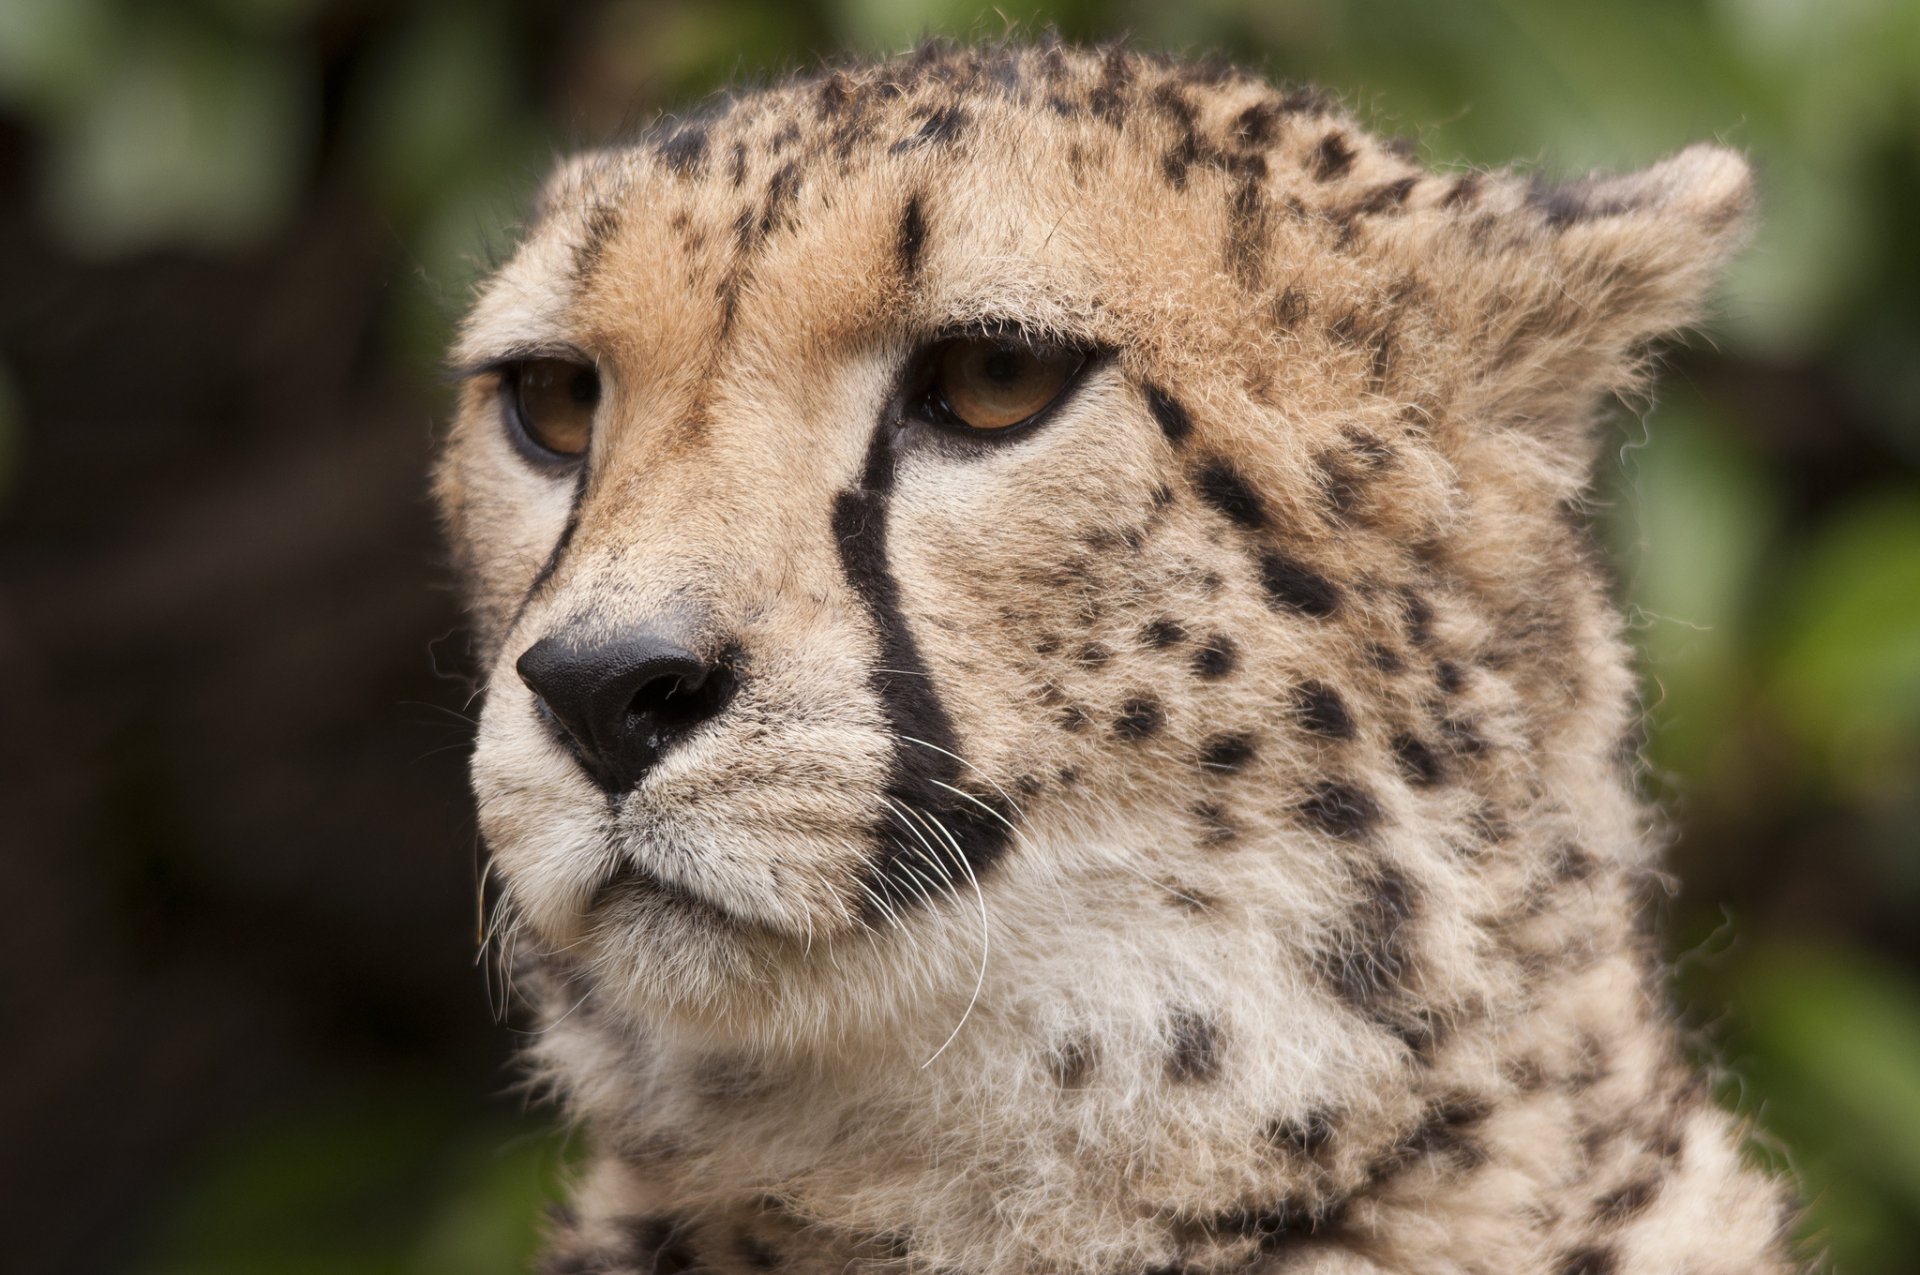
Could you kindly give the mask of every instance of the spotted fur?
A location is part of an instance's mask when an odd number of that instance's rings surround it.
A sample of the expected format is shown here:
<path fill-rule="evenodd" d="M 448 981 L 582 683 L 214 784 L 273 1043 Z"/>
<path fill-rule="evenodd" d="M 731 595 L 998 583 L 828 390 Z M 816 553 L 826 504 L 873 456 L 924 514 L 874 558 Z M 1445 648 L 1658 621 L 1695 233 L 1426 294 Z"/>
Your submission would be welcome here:
<path fill-rule="evenodd" d="M 1748 166 L 1727 150 L 1697 146 L 1640 173 L 1548 187 L 1509 172 L 1430 173 L 1316 92 L 1278 88 L 1226 65 L 1039 45 L 943 47 L 726 98 L 558 169 L 515 256 L 481 292 L 455 356 L 472 373 L 436 484 L 481 637 L 489 688 L 472 772 L 518 986 L 537 1022 L 529 1057 L 592 1148 L 542 1259 L 545 1272 L 1297 1272 L 1303 1275 L 1739 1275 L 1796 1270 L 1782 1186 L 1742 1164 L 1742 1131 L 1709 1100 L 1684 1058 L 1636 912 L 1657 863 L 1617 744 L 1635 714 L 1620 623 L 1576 525 L 1604 398 L 1640 383 L 1646 343 L 1691 321 L 1747 218 Z M 607 797 L 543 728 L 513 663 L 544 635 L 619 635 L 667 617 L 740 670 L 735 698 L 628 793 Z M 940 334 L 991 326 L 1095 351 L 1085 379 L 1040 427 L 989 445 L 889 425 L 888 397 L 912 352 Z M 574 476 L 528 465 L 504 437 L 490 367 L 560 350 L 594 361 L 604 386 L 590 455 Z"/>

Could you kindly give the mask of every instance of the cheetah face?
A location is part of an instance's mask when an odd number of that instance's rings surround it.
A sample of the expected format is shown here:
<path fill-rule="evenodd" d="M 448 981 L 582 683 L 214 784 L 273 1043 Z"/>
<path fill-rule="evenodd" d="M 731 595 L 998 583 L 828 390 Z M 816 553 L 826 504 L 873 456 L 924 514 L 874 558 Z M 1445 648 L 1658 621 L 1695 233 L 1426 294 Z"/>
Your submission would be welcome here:
<path fill-rule="evenodd" d="M 1472 803 L 1423 794 L 1503 745 L 1514 682 L 1464 677 L 1434 613 L 1474 534 L 1547 526 L 1582 479 L 1576 425 L 1632 345 L 1677 320 L 1666 285 L 1744 196 L 1744 168 L 1721 152 L 1693 152 L 1645 175 L 1540 195 L 1513 177 L 1435 177 L 1367 138 L 1322 100 L 1221 71 L 1041 49 L 875 68 L 753 95 L 560 168 L 519 251 L 482 292 L 455 355 L 466 381 L 437 482 L 485 651 L 486 702 L 472 769 L 482 828 L 510 910 L 533 943 L 652 1013 L 842 1021 L 973 983 L 984 923 L 1003 944 L 1041 952 L 1066 925 L 1134 926 L 1140 895 L 1197 898 L 1265 890 L 1279 916 L 1342 888 L 1342 847 L 1456 832 Z M 1496 499 L 1460 484 L 1463 456 L 1490 446 L 1513 479 Z M 1563 558 L 1547 558 L 1522 586 L 1564 597 Z M 1562 672 L 1530 649 L 1506 654 L 1547 682 Z M 1694 228 L 1649 242 L 1647 226 Z"/>

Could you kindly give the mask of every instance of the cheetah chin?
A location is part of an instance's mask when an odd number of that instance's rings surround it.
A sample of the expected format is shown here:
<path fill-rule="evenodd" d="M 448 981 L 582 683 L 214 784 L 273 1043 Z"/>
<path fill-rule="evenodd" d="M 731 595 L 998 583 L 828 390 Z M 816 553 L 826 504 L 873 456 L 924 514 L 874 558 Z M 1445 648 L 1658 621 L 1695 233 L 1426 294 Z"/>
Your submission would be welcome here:
<path fill-rule="evenodd" d="M 481 291 L 453 355 L 464 382 L 436 490 L 467 583 L 487 687 L 472 776 L 500 901 L 494 932 L 537 1029 L 528 1057 L 592 1149 L 547 1237 L 546 1272 L 932 1272 L 1691 1275 L 1795 1271 L 1788 1189 L 1743 1162 L 1744 1133 L 1687 1064 L 1642 912 L 1658 853 L 1634 785 L 1635 684 L 1582 508 L 1605 401 L 1644 384 L 1647 343 L 1691 323 L 1749 219 L 1751 174 L 1738 154 L 1698 145 L 1639 173 L 1550 186 L 1510 172 L 1430 172 L 1316 92 L 1277 88 L 1227 65 L 1041 44 L 926 49 L 730 97 L 558 167 L 514 256 Z"/>

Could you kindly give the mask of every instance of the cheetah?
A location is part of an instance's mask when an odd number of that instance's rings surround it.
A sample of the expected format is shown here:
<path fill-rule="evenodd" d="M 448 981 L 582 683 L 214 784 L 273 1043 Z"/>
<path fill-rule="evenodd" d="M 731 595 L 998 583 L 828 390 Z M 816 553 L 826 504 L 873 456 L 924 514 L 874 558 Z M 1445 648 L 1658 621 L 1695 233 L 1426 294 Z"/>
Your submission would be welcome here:
<path fill-rule="evenodd" d="M 1584 507 L 1606 401 L 1646 383 L 1648 343 L 1691 323 L 1750 221 L 1751 170 L 1734 151 L 1699 144 L 1640 172 L 1550 185 L 1511 171 L 1432 171 L 1318 91 L 1276 86 L 1232 66 L 1046 40 L 940 45 L 738 93 L 557 167 L 513 256 L 481 289 L 452 354 L 461 384 L 435 487 L 470 602 L 485 689 L 471 776 L 497 896 L 496 937 L 531 1020 L 528 1072 L 580 1128 L 588 1152 L 551 1219 L 540 1271 L 1163 1275 L 1743 1275 L 1800 1270 L 1789 1188 L 1744 1160 L 1744 1128 L 1712 1102 L 1668 1006 L 1644 899 L 1661 878 L 1654 818 L 1635 790 L 1636 683 Z"/>

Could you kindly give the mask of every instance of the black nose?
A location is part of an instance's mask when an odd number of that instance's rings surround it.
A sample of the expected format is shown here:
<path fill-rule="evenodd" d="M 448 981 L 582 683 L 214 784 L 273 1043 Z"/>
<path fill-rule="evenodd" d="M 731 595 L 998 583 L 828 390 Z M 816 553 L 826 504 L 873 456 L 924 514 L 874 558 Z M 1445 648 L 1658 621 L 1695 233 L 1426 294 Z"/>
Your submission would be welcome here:
<path fill-rule="evenodd" d="M 598 643 L 582 643 L 563 636 L 543 638 L 520 656 L 515 668 L 558 728 L 588 774 L 608 793 L 631 790 L 674 744 L 723 709 L 734 689 L 734 675 L 726 664 L 706 662 L 674 641 L 649 633 Z"/>

